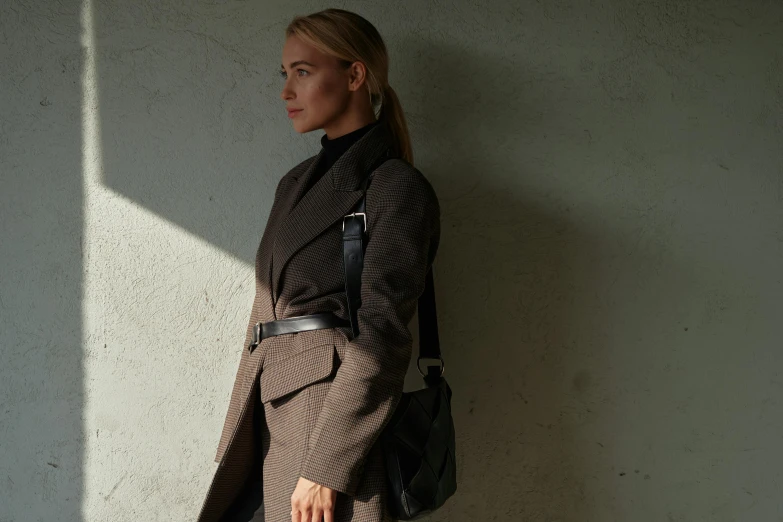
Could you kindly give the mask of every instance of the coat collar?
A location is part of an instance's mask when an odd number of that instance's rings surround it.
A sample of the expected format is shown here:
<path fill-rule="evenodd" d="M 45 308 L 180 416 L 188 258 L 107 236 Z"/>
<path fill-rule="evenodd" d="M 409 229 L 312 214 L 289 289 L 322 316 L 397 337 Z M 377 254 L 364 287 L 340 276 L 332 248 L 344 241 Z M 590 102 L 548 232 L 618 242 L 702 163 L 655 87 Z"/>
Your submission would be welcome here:
<path fill-rule="evenodd" d="M 392 137 L 385 125 L 381 124 L 371 129 L 351 146 L 309 190 L 304 191 L 324 154 L 323 148 L 300 175 L 292 178 L 292 185 L 287 191 L 279 211 L 283 217 L 275 234 L 271 258 L 271 277 L 273 301 L 277 301 L 280 291 L 280 278 L 286 264 L 294 254 L 319 234 L 349 213 L 362 197 L 361 183 L 371 166 L 393 147 Z"/>

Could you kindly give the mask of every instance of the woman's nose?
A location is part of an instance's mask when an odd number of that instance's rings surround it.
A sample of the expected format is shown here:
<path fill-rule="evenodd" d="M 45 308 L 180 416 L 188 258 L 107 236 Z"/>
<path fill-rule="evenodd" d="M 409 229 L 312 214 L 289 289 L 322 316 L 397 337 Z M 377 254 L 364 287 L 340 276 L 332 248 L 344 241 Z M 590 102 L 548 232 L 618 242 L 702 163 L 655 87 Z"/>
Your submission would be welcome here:
<path fill-rule="evenodd" d="M 281 91 L 281 92 L 280 96 L 283 101 L 285 101 L 293 97 L 293 93 L 292 90 L 288 87 L 288 83 L 287 80 Z"/>

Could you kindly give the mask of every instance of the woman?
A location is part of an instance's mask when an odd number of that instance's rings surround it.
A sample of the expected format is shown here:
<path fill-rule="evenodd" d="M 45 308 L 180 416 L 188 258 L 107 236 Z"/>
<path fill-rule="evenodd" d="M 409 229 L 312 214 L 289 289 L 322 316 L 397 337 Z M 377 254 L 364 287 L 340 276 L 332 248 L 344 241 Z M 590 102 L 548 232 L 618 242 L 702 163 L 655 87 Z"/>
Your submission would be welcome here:
<path fill-rule="evenodd" d="M 439 244 L 440 233 L 440 207 L 433 187 L 412 164 L 412 153 L 404 117 L 396 95 L 388 83 L 388 56 L 380 34 L 366 19 L 345 10 L 328 9 L 308 16 L 296 17 L 287 28 L 281 73 L 284 79 L 281 95 L 296 130 L 301 133 L 324 128 L 321 151 L 295 167 L 281 178 L 256 258 L 256 294 L 227 414 L 215 460 L 219 463 L 198 521 L 334 522 L 391 520 L 386 507 L 385 471 L 379 437 L 401 396 L 413 344 L 409 326 Z M 348 220 L 357 220 L 366 229 L 360 305 L 356 317 L 359 334 L 353 338 L 344 286 L 343 227 Z M 370 172 L 374 174 L 366 192 L 366 215 L 351 215 L 363 194 L 361 183 Z"/>

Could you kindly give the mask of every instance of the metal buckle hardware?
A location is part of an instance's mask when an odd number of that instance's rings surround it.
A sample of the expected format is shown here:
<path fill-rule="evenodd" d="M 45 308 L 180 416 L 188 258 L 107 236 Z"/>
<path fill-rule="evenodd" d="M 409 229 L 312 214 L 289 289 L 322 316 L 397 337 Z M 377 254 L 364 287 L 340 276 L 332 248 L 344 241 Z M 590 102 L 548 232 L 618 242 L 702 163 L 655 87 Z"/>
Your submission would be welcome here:
<path fill-rule="evenodd" d="M 420 366 L 420 362 L 423 357 L 418 357 L 417 362 L 417 368 L 422 377 L 426 377 L 426 376 L 422 371 Z M 445 363 L 441 357 L 436 358 L 439 360 L 441 364 L 440 375 L 442 375 L 445 369 Z M 426 359 L 430 359 L 432 358 L 428 358 Z"/>
<path fill-rule="evenodd" d="M 261 339 L 261 323 L 259 322 L 254 325 L 253 330 L 253 334 L 251 346 L 256 347 L 259 343 Z"/>
<path fill-rule="evenodd" d="M 342 225 L 342 229 L 344 232 L 345 226 L 345 218 L 351 217 L 354 216 L 359 216 L 359 215 L 363 216 L 364 228 L 364 232 L 368 231 L 367 230 L 367 223 L 366 214 L 362 212 L 354 212 L 352 213 L 344 216 Z"/>

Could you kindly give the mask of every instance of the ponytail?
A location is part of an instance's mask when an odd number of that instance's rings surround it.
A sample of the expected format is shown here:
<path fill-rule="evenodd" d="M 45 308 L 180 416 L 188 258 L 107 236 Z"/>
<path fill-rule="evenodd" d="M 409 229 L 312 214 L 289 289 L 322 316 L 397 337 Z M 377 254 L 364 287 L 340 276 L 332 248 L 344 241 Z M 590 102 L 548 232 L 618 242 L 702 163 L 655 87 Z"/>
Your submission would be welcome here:
<path fill-rule="evenodd" d="M 412 148 L 405 117 L 401 105 L 394 89 L 387 82 L 383 91 L 381 99 L 381 109 L 379 119 L 382 124 L 386 125 L 392 136 L 395 143 L 395 153 L 412 165 L 414 164 Z"/>

